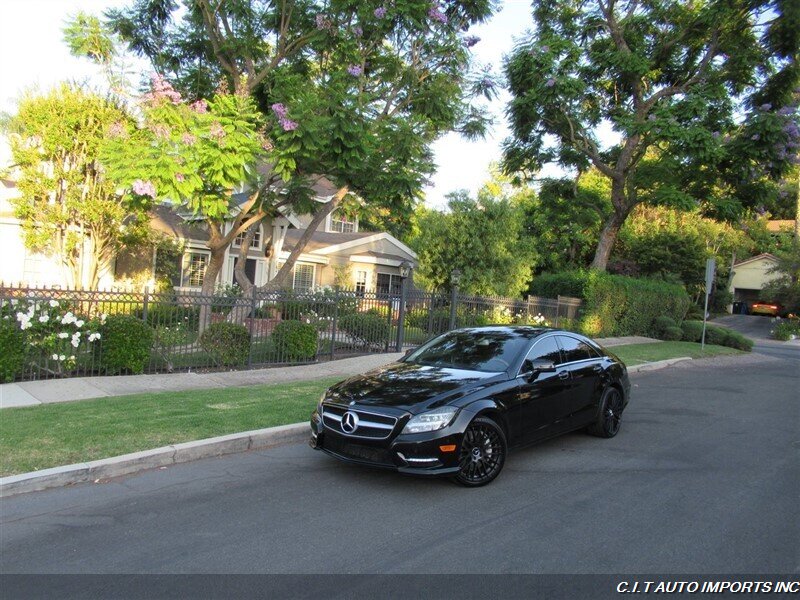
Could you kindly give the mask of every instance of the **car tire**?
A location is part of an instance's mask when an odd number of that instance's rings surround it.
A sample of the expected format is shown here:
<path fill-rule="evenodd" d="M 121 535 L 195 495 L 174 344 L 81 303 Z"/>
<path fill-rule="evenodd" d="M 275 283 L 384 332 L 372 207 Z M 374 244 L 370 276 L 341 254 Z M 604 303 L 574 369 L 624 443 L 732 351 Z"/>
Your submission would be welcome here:
<path fill-rule="evenodd" d="M 621 418 L 623 410 L 623 398 L 621 392 L 613 386 L 609 386 L 603 392 L 600 403 L 600 411 L 595 422 L 586 429 L 588 433 L 595 436 L 605 438 L 612 438 L 618 434 L 621 424 Z"/>
<path fill-rule="evenodd" d="M 485 417 L 476 417 L 467 428 L 462 439 L 459 456 L 460 469 L 454 480 L 458 483 L 467 487 L 478 487 L 488 484 L 496 478 L 503 468 L 507 452 L 507 442 L 503 429 L 492 419 Z"/>

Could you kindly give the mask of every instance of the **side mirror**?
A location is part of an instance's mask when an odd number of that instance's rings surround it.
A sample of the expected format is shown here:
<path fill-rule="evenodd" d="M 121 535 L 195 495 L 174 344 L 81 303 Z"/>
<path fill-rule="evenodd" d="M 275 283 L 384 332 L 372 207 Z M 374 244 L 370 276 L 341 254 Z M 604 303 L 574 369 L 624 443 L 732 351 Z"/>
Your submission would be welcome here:
<path fill-rule="evenodd" d="M 408 349 L 405 353 L 402 358 L 404 359 L 408 358 L 411 354 L 417 350 L 417 347 L 413 347 L 413 348 Z"/>
<path fill-rule="evenodd" d="M 556 372 L 556 365 L 551 361 L 544 359 L 526 359 L 523 368 L 523 372 L 529 375 L 534 375 L 545 372 Z"/>

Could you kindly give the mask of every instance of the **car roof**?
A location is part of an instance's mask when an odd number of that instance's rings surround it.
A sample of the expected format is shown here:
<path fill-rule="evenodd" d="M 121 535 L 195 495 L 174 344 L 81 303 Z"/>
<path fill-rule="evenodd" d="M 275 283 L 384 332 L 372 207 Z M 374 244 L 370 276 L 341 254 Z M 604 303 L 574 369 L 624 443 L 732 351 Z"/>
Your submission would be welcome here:
<path fill-rule="evenodd" d="M 474 332 L 505 332 L 512 333 L 530 338 L 537 337 L 545 333 L 563 331 L 562 329 L 551 328 L 547 327 L 536 327 L 524 325 L 488 325 L 476 327 L 466 327 L 457 329 L 457 331 Z"/>

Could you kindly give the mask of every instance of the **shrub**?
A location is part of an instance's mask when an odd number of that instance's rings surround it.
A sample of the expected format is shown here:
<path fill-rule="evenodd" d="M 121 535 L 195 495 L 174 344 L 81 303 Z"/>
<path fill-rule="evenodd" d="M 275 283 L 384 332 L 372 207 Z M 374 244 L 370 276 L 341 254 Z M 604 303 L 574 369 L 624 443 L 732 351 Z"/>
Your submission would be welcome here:
<path fill-rule="evenodd" d="M 682 339 L 683 333 L 682 329 L 676 325 L 677 326 L 670 326 L 665 328 L 661 334 L 660 339 L 667 341 L 679 341 Z"/>
<path fill-rule="evenodd" d="M 529 294 L 549 298 L 556 298 L 560 295 L 580 298 L 584 298 L 584 293 L 587 283 L 589 277 L 589 273 L 585 271 L 568 271 L 559 273 L 544 273 L 535 277 L 530 285 Z"/>
<path fill-rule="evenodd" d="M 99 364 L 108 374 L 129 373 L 139 374 L 143 372 L 149 360 L 153 339 L 153 330 L 141 320 L 129 315 L 111 315 L 100 328 L 101 340 L 99 356 Z"/>
<path fill-rule="evenodd" d="M 294 320 L 287 320 L 277 324 L 272 334 L 272 338 L 279 360 L 293 361 L 298 360 L 308 360 L 314 358 L 317 352 L 317 328 L 313 325 Z"/>
<path fill-rule="evenodd" d="M 210 354 L 218 365 L 223 366 L 241 365 L 247 361 L 250 349 L 250 337 L 247 328 L 240 324 L 225 322 L 219 322 L 209 325 L 199 338 L 200 347 Z"/>
<path fill-rule="evenodd" d="M 147 316 L 146 322 L 152 327 L 173 327 L 177 325 L 184 325 L 189 329 L 196 329 L 199 322 L 199 308 L 190 306 L 182 306 L 175 304 L 160 303 L 154 302 L 148 305 Z M 136 311 L 135 315 L 141 319 L 144 318 L 144 310 L 141 308 Z"/>
<path fill-rule="evenodd" d="M 693 320 L 689 321 L 685 321 L 680 325 L 683 332 L 683 340 L 691 342 L 700 342 L 702 337 L 703 325 L 702 321 L 696 321 Z"/>
<path fill-rule="evenodd" d="M 800 319 L 795 318 L 777 322 L 775 326 L 772 330 L 772 336 L 777 340 L 786 341 L 792 339 L 792 336 L 800 337 Z"/>
<path fill-rule="evenodd" d="M 0 321 L 0 382 L 9 382 L 13 381 L 23 368 L 25 356 L 25 351 L 24 334 L 9 317 Z"/>
<path fill-rule="evenodd" d="M 727 332 L 730 331 L 729 330 L 707 324 L 706 331 L 705 341 L 707 344 L 720 345 L 725 345 L 726 340 L 730 340 L 731 339 Z"/>
<path fill-rule="evenodd" d="M 723 345 L 745 351 L 751 351 L 753 346 L 753 341 L 739 333 L 732 330 L 725 330 L 726 336 L 724 340 Z"/>
<path fill-rule="evenodd" d="M 386 319 L 379 315 L 367 312 L 347 315 L 341 318 L 339 322 L 339 327 L 353 338 L 365 344 L 383 343 L 388 339 L 390 331 L 390 327 Z"/>
<path fill-rule="evenodd" d="M 655 318 L 651 327 L 653 334 L 660 339 L 664 339 L 663 336 L 668 328 L 676 328 L 677 324 L 675 320 L 670 317 L 661 315 Z"/>

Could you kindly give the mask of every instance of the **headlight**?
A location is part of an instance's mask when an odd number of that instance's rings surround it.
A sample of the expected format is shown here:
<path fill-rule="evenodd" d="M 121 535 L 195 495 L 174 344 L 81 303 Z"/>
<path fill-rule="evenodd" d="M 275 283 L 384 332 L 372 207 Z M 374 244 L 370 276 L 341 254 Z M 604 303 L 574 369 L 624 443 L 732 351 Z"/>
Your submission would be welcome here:
<path fill-rule="evenodd" d="M 457 411 L 455 407 L 443 407 L 412 417 L 405 426 L 402 432 L 403 434 L 412 433 L 418 433 L 435 431 L 445 427 L 451 422 Z"/>

